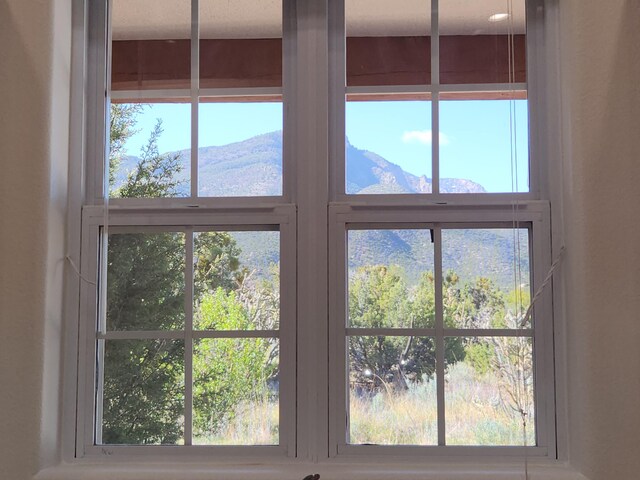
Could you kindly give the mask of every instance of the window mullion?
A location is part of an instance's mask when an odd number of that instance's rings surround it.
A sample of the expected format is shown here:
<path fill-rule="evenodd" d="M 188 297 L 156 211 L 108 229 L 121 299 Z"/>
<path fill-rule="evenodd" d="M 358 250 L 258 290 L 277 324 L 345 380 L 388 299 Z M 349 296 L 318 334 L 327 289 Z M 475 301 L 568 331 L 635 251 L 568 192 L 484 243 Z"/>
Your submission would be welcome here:
<path fill-rule="evenodd" d="M 346 126 L 346 95 L 348 91 L 346 71 L 346 36 L 345 13 L 345 0 L 338 0 L 330 4 L 329 17 L 329 44 L 330 48 L 329 67 L 330 80 L 329 85 L 329 102 L 330 128 L 329 132 L 330 148 L 330 166 L 331 180 L 329 188 L 331 201 L 344 197 L 346 190 L 346 146 L 345 142 Z"/>
<path fill-rule="evenodd" d="M 96 346 L 96 358 L 95 363 L 93 366 L 97 376 L 96 381 L 96 389 L 95 420 L 94 435 L 96 444 L 102 444 L 103 408 L 104 382 L 104 364 L 105 340 L 98 340 L 95 342 Z M 91 443 L 91 438 L 87 440 Z"/>
<path fill-rule="evenodd" d="M 328 367 L 327 363 L 328 337 L 328 246 L 327 207 L 329 196 L 328 141 L 329 136 L 328 119 L 328 37 L 327 13 L 328 1 L 311 2 L 300 0 L 296 3 L 298 16 L 295 110 L 298 121 L 296 126 L 297 194 L 298 219 L 297 226 L 297 263 L 298 375 L 298 437 L 297 448 L 298 456 L 314 461 L 328 456 Z"/>
<path fill-rule="evenodd" d="M 190 46 L 191 62 L 190 74 L 191 76 L 191 87 L 190 91 L 191 97 L 191 140 L 190 163 L 190 194 L 192 198 L 198 197 L 198 148 L 199 140 L 198 136 L 199 128 L 199 0 L 191 0 L 191 42 Z"/>
<path fill-rule="evenodd" d="M 435 319 L 436 341 L 436 371 L 437 405 L 438 419 L 437 423 L 438 433 L 438 445 L 445 446 L 445 400 L 444 396 L 445 368 L 444 318 L 443 311 L 443 288 L 442 257 L 442 232 L 440 226 L 434 227 L 434 269 Z"/>
<path fill-rule="evenodd" d="M 432 104 L 431 113 L 432 133 L 431 137 L 432 159 L 432 194 L 440 194 L 440 173 L 439 150 L 439 47 L 438 0 L 431 0 L 431 72 Z"/>
<path fill-rule="evenodd" d="M 185 284 L 185 297 L 184 301 L 185 311 L 185 331 L 184 340 L 185 370 L 184 374 L 185 388 L 185 399 L 184 406 L 185 410 L 184 431 L 184 439 L 185 445 L 192 445 L 193 435 L 193 330 L 193 316 L 194 310 L 193 305 L 194 287 L 193 283 L 194 277 L 194 236 L 193 229 L 189 228 L 186 232 Z"/>

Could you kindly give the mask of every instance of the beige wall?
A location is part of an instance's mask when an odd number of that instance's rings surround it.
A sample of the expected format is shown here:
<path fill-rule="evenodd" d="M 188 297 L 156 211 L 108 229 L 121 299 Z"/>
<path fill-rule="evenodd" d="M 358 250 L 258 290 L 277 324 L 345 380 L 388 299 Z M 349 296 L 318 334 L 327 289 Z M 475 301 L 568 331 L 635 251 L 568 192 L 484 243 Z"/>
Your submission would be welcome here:
<path fill-rule="evenodd" d="M 56 458 L 59 416 L 59 376 L 64 228 L 67 183 L 70 32 L 70 0 L 0 0 L 0 480 L 26 479 L 40 468 L 53 462 Z"/>
<path fill-rule="evenodd" d="M 571 454 L 572 460 L 591 480 L 640 479 L 640 3 L 636 0 L 559 0 L 562 9 L 563 67 L 566 154 L 565 163 L 567 209 L 565 214 L 568 242 L 569 383 Z"/>
<path fill-rule="evenodd" d="M 637 0 L 560 0 L 561 17 L 564 136 L 565 215 L 567 254 L 564 271 L 567 282 L 568 384 L 571 463 L 592 480 L 632 480 L 640 477 L 640 226 L 640 4 Z M 0 386 L 0 480 L 28 479 L 42 467 L 55 462 L 59 425 L 59 349 L 61 334 L 61 278 L 67 153 L 71 0 L 0 0 Z"/>

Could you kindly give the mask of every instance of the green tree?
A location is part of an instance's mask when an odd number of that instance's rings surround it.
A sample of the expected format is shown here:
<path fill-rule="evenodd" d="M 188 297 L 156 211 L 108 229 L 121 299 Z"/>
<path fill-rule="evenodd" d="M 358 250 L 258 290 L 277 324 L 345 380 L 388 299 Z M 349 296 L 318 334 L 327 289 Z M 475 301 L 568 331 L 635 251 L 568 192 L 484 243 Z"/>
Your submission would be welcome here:
<path fill-rule="evenodd" d="M 120 187 L 112 184 L 111 196 L 129 198 L 152 198 L 177 196 L 179 187 L 183 182 L 177 177 L 182 169 L 179 154 L 159 154 L 157 143 L 163 132 L 161 119 L 158 119 L 150 135 L 147 143 L 141 150 L 141 156 L 133 171 L 129 173 L 125 182 Z M 110 180 L 115 181 L 115 171 L 121 163 L 121 154 L 123 146 L 117 146 L 116 150 L 117 156 L 110 155 L 110 162 L 113 157 L 115 163 L 109 166 Z M 136 132 L 130 126 L 118 129 L 119 135 L 131 135 Z M 132 121 L 129 116 L 120 114 L 120 122 L 126 124 Z M 130 115 L 137 115 L 138 110 L 130 109 Z M 119 138 L 118 143 L 127 139 Z M 112 110 L 118 105 L 112 105 Z"/>
<path fill-rule="evenodd" d="M 128 341 L 107 341 L 105 349 L 104 397 L 102 438 L 104 443 L 175 443 L 181 437 L 181 428 L 176 419 L 183 413 L 183 388 L 179 381 L 183 375 L 184 343 L 175 341 L 132 340 Z M 182 328 L 184 324 L 184 238 L 181 234 L 171 233 L 148 234 L 144 233 L 110 234 L 107 276 L 107 329 L 112 330 L 166 330 Z"/>
<path fill-rule="evenodd" d="M 506 337 L 495 336 L 491 337 L 467 337 L 461 340 L 466 360 L 479 375 L 493 374 L 497 379 L 502 407 L 510 414 L 517 413 L 524 421 L 533 414 L 533 360 L 531 343 L 528 338 Z M 530 301 L 530 294 L 526 286 L 521 286 L 508 293 L 504 293 L 489 279 L 481 277 L 470 283 L 460 285 L 458 276 L 452 271 L 445 273 L 444 292 L 445 324 L 458 328 L 518 328 Z"/>
<path fill-rule="evenodd" d="M 194 349 L 194 423 L 196 436 L 205 436 L 214 434 L 232 420 L 235 414 L 235 408 L 241 401 L 264 402 L 269 397 L 268 380 L 276 376 L 278 370 L 276 350 L 276 342 L 270 339 L 260 338 L 236 339 L 232 338 L 200 339 Z M 199 310 L 199 327 L 203 329 L 216 330 L 248 330 L 256 328 L 234 291 L 228 292 L 219 287 L 214 293 L 203 295 Z"/>
<path fill-rule="evenodd" d="M 434 279 L 431 273 L 423 274 L 416 288 L 410 289 L 404 280 L 404 273 L 400 266 L 375 265 L 360 268 L 353 274 L 349 286 L 349 326 L 371 328 L 433 328 L 435 318 Z M 430 378 L 435 371 L 436 359 L 434 338 L 425 336 L 351 336 L 349 343 L 351 382 L 369 384 L 378 389 L 391 386 L 394 390 L 402 390 L 407 388 L 409 382 L 421 382 Z M 445 357 L 450 365 L 464 358 L 464 350 L 460 342 L 447 342 Z"/>
<path fill-rule="evenodd" d="M 115 175 L 121 164 L 122 156 L 124 152 L 124 147 L 128 139 L 136 133 L 135 127 L 137 115 L 144 110 L 144 105 L 140 104 L 112 104 L 110 111 L 110 128 L 109 161 L 109 184 L 112 189 L 116 182 Z"/>
<path fill-rule="evenodd" d="M 507 313 L 504 294 L 490 279 L 483 277 L 477 278 L 474 282 L 461 285 L 457 274 L 453 271 L 449 271 L 444 274 L 443 296 L 445 325 L 454 328 L 506 328 Z"/>
<path fill-rule="evenodd" d="M 212 293 L 219 287 L 229 290 L 236 288 L 248 272 L 241 267 L 239 258 L 241 251 L 232 236 L 226 232 L 215 232 L 201 232 L 194 235 L 194 296 L 197 300 L 207 293 Z"/>
<path fill-rule="evenodd" d="M 104 350 L 104 367 L 102 429 L 103 443 L 157 444 L 179 442 L 183 434 L 182 420 L 184 413 L 184 342 L 172 340 L 107 341 Z M 112 330 L 167 330 L 184 328 L 185 239 L 182 233 L 119 233 L 109 235 L 108 254 L 107 329 Z M 112 104 L 111 108 L 109 172 L 111 197 L 167 197 L 176 195 L 181 184 L 178 179 L 181 166 L 177 154 L 159 154 L 157 142 L 162 130 L 159 120 L 153 130 L 137 164 L 121 185 L 116 185 L 116 172 L 120 165 L 126 142 L 135 133 L 136 119 L 145 106 Z M 238 257 L 241 252 L 228 232 L 213 232 L 198 235 L 195 242 L 197 276 L 195 280 L 196 297 L 220 288 L 231 290 L 243 274 Z"/>

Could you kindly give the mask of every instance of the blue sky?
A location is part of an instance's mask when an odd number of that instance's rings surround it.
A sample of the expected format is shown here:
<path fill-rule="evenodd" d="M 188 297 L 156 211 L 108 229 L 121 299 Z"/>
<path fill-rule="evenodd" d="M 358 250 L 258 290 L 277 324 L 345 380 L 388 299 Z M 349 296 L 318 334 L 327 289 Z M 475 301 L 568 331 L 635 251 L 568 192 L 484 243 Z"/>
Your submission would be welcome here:
<path fill-rule="evenodd" d="M 223 145 L 243 140 L 260 134 L 282 129 L 282 105 L 278 103 L 204 103 L 199 106 L 199 146 Z M 138 155 L 142 146 L 146 144 L 148 137 L 158 118 L 162 120 L 163 133 L 158 141 L 159 152 L 177 151 L 190 148 L 191 104 L 181 103 L 150 104 L 138 118 L 137 127 L 138 133 L 129 139 L 126 146 L 129 155 Z"/>
<path fill-rule="evenodd" d="M 510 109 L 514 108 L 515 153 L 518 159 L 518 191 L 528 191 L 528 147 L 527 100 L 481 100 L 477 101 L 440 101 L 440 169 L 442 178 L 460 178 L 475 181 L 491 192 L 512 192 L 511 146 L 511 120 Z M 423 101 L 348 102 L 346 113 L 346 132 L 351 144 L 358 148 L 373 151 L 412 174 L 431 176 L 431 102 Z M 200 105 L 199 132 L 199 146 L 223 145 L 243 140 L 259 134 L 282 129 L 282 106 L 278 103 L 205 103 Z M 161 152 L 190 149 L 190 104 L 154 104 L 138 117 L 137 132 L 128 142 L 126 148 L 129 155 L 138 155 L 157 119 L 162 119 L 164 132 L 159 139 L 158 146 Z"/>

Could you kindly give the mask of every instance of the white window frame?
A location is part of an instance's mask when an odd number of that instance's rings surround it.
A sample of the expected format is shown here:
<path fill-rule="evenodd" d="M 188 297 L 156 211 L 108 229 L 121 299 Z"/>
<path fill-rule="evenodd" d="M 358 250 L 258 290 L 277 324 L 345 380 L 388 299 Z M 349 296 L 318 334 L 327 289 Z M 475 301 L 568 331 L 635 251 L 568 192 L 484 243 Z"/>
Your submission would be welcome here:
<path fill-rule="evenodd" d="M 536 303 L 533 327 L 521 329 L 459 329 L 445 328 L 443 324 L 442 285 L 442 230 L 465 228 L 528 228 L 530 232 L 532 290 L 536 291 L 541 285 L 550 264 L 549 219 L 548 202 L 537 201 L 519 205 L 515 210 L 510 205 L 485 207 L 433 206 L 415 208 L 372 206 L 356 206 L 336 205 L 330 209 L 331 241 L 331 282 L 334 286 L 332 293 L 332 318 L 330 326 L 330 369 L 336 391 L 332 399 L 330 426 L 332 457 L 356 459 L 366 456 L 399 457 L 483 456 L 520 457 L 525 455 L 535 457 L 555 455 L 554 419 L 553 356 L 553 342 L 552 329 L 548 327 L 552 318 L 552 298 L 549 292 L 544 291 Z M 438 445 L 424 446 L 359 445 L 346 443 L 347 395 L 347 363 L 346 340 L 349 335 L 399 335 L 400 330 L 405 330 L 404 335 L 412 334 L 433 337 L 436 342 L 436 378 L 438 406 Z M 534 343 L 534 393 L 536 446 L 459 446 L 445 445 L 445 398 L 444 337 L 510 337 L 531 338 Z M 350 225 L 355 229 L 414 229 L 433 230 L 434 236 L 435 324 L 433 328 L 409 329 L 371 329 L 372 333 L 362 328 L 347 328 L 347 234 Z"/>
<path fill-rule="evenodd" d="M 191 0 L 191 89 L 110 91 L 110 55 L 109 0 L 86 4 L 83 14 L 87 19 L 87 99 L 85 136 L 88 140 L 85 149 L 86 163 L 84 200 L 82 204 L 81 245 L 80 281 L 78 335 L 77 396 L 74 457 L 82 459 L 113 458 L 126 461 L 144 458 L 174 458 L 186 455 L 195 458 L 245 458 L 283 461 L 295 457 L 296 447 L 295 359 L 296 355 L 295 295 L 296 281 L 295 249 L 296 241 L 296 210 L 291 202 L 295 171 L 291 154 L 293 124 L 289 97 L 283 93 L 292 89 L 293 65 L 291 51 L 295 25 L 294 2 L 283 0 L 283 86 L 271 88 L 232 88 L 200 89 L 199 84 L 199 45 L 198 36 L 199 0 Z M 187 322 L 184 331 L 134 333 L 101 331 L 98 320 L 100 299 L 97 285 L 105 281 L 100 272 L 100 249 L 105 250 L 105 240 L 99 233 L 106 224 L 109 231 L 125 228 L 158 228 L 163 231 L 184 231 L 187 236 L 185 278 L 190 278 L 192 264 L 188 261 L 193 252 L 188 240 L 196 230 L 259 230 L 265 226 L 277 226 L 280 232 L 281 292 L 280 325 L 278 335 L 280 342 L 279 445 L 270 446 L 166 445 L 101 445 L 96 436 L 100 405 L 96 360 L 99 356 L 97 341 L 112 338 L 158 338 L 167 337 L 184 339 L 187 350 L 195 335 L 190 326 L 193 315 L 187 281 L 185 307 Z M 198 110 L 200 97 L 264 96 L 283 95 L 283 176 L 282 195 L 265 197 L 198 197 Z M 108 126 L 108 113 L 111 100 L 133 99 L 143 102 L 148 99 L 169 99 L 178 97 L 191 99 L 190 198 L 104 198 L 108 188 L 107 164 Z M 185 411 L 191 411 L 189 359 L 193 356 L 187 353 L 185 357 Z M 206 338 L 230 337 L 228 333 L 206 332 Z M 249 338 L 254 332 L 238 332 L 233 338 Z M 185 437 L 191 437 L 191 429 L 185 421 Z"/>
<path fill-rule="evenodd" d="M 545 133 L 543 127 L 545 91 L 542 76 L 544 57 L 544 0 L 528 0 L 526 4 L 527 26 L 527 83 L 439 85 L 438 2 L 443 0 L 431 0 L 431 83 L 427 85 L 360 87 L 346 85 L 345 0 L 335 0 L 329 4 L 329 76 L 330 199 L 329 215 L 331 283 L 334 287 L 330 293 L 330 369 L 329 388 L 335 392 L 330 400 L 330 427 L 329 456 L 337 460 L 356 461 L 363 458 L 410 459 L 437 457 L 535 457 L 558 458 L 555 378 L 553 325 L 554 311 L 551 289 L 546 289 L 536 303 L 533 334 L 535 346 L 534 351 L 536 427 L 537 446 L 520 447 L 478 446 L 444 446 L 444 386 L 443 347 L 437 348 L 438 358 L 436 369 L 439 402 L 438 446 L 346 445 L 346 353 L 345 348 L 346 316 L 346 246 L 345 233 L 347 224 L 393 225 L 403 227 L 432 225 L 436 232 L 436 248 L 441 247 L 438 231 L 440 225 L 459 223 L 477 226 L 508 222 L 516 227 L 519 221 L 532 226 L 532 292 L 539 288 L 551 265 L 551 231 L 549 191 L 545 181 L 547 168 L 542 146 Z M 529 192 L 516 193 L 451 194 L 439 192 L 439 118 L 438 100 L 440 92 L 523 91 L 527 91 L 529 106 Z M 432 194 L 346 194 L 345 122 L 346 96 L 357 94 L 431 94 L 432 156 Z M 436 260 L 436 313 L 438 306 L 438 264 Z M 436 324 L 437 335 L 442 338 L 442 325 Z"/>
<path fill-rule="evenodd" d="M 176 446 L 167 456 L 167 446 L 95 446 L 88 440 L 92 426 L 89 421 L 91 378 L 90 332 L 85 319 L 94 318 L 98 299 L 86 279 L 96 278 L 98 232 L 105 218 L 103 193 L 107 187 L 100 168 L 108 138 L 104 123 L 109 103 L 106 81 L 109 71 L 105 58 L 110 39 L 104 35 L 107 16 L 106 2 L 74 1 L 74 60 L 87 74 L 74 74 L 77 96 L 72 121 L 83 133 L 72 139 L 74 163 L 83 170 L 70 174 L 69 257 L 80 261 L 82 277 L 72 284 L 66 301 L 77 314 L 70 315 L 65 363 L 64 454 L 72 462 L 101 462 L 196 458 L 219 462 L 264 463 L 297 461 L 348 464 L 362 462 L 431 462 L 434 456 L 441 459 L 465 457 L 482 463 L 521 460 L 524 455 L 542 456 L 549 460 L 566 459 L 564 396 L 555 383 L 562 380 L 563 359 L 556 348 L 564 333 L 553 326 L 561 308 L 546 290 L 535 312 L 549 317 L 543 328 L 535 327 L 536 343 L 543 342 L 544 349 L 536 348 L 536 370 L 545 374 L 537 384 L 536 396 L 545 411 L 536 415 L 546 440 L 538 447 L 505 447 L 432 447 L 378 447 L 341 446 L 337 426 L 341 408 L 327 392 L 335 389 L 340 363 L 326 361 L 336 347 L 335 336 L 344 317 L 337 313 L 340 289 L 327 287 L 327 279 L 336 279 L 338 247 L 335 242 L 343 225 L 350 222 L 425 224 L 456 222 L 506 222 L 516 218 L 531 223 L 534 233 L 533 284 L 538 286 L 551 264 L 552 243 L 550 235 L 552 221 L 549 200 L 557 201 L 559 194 L 551 188 L 549 158 L 558 153 L 559 136 L 552 106 L 553 90 L 545 85 L 556 78 L 553 62 L 557 43 L 557 11 L 545 16 L 546 0 L 527 1 L 527 88 L 530 107 L 530 192 L 521 194 L 346 195 L 344 191 L 344 99 L 346 93 L 385 93 L 372 88 L 344 87 L 344 0 L 283 0 L 283 89 L 219 89 L 196 92 L 197 84 L 185 93 L 193 99 L 192 122 L 197 122 L 197 95 L 213 96 L 283 94 L 284 130 L 283 195 L 271 197 L 209 198 L 123 199 L 109 200 L 109 225 L 143 225 L 220 227 L 235 225 L 231 218 L 241 218 L 249 225 L 280 225 L 283 255 L 297 254 L 295 269 L 283 276 L 282 287 L 297 291 L 297 304 L 282 309 L 297 321 L 294 334 L 297 350 L 294 425 L 286 427 L 287 446 L 266 453 L 265 447 Z M 160 95 L 177 96 L 179 91 L 136 93 L 142 99 Z M 452 90 L 487 90 L 486 86 L 456 85 Z M 192 42 L 192 65 L 197 62 L 198 42 Z M 433 157 L 433 178 L 437 178 L 437 152 Z M 197 187 L 197 171 L 191 179 L 192 193 Z M 197 145 L 197 123 L 192 123 L 192 131 Z M 406 93 L 417 92 L 414 85 L 401 90 Z M 427 87 L 437 96 L 438 88 L 434 85 Z M 432 147 L 437 151 L 437 134 Z M 197 19 L 197 0 L 193 15 Z"/>
<path fill-rule="evenodd" d="M 439 110 L 438 105 L 440 92 L 511 92 L 526 91 L 530 105 L 539 101 L 543 96 L 541 80 L 535 77 L 540 74 L 539 68 L 543 65 L 542 48 L 536 48 L 536 44 L 544 40 L 541 29 L 544 0 L 526 0 L 527 55 L 527 83 L 445 84 L 439 84 L 440 59 L 439 50 L 438 2 L 447 0 L 431 0 L 431 84 L 420 85 L 346 86 L 345 2 L 350 0 L 334 0 L 330 3 L 329 24 L 329 79 L 331 167 L 331 198 L 333 202 L 363 204 L 419 205 L 446 204 L 472 205 L 505 204 L 548 199 L 548 192 L 542 181 L 545 170 L 545 163 L 530 132 L 541 136 L 539 114 L 534 106 L 529 112 L 529 191 L 513 193 L 468 193 L 460 194 L 440 192 Z M 432 135 L 431 151 L 432 157 L 432 194 L 346 194 L 345 139 L 346 95 L 430 94 L 432 106 L 430 114 Z"/>
<path fill-rule="evenodd" d="M 295 292 L 280 296 L 280 311 L 279 326 L 277 330 L 227 331 L 197 331 L 193 327 L 192 281 L 186 280 L 185 291 L 185 326 L 183 330 L 144 331 L 107 331 L 105 326 L 100 324 L 100 289 L 88 282 L 82 282 L 80 313 L 82 320 L 79 329 L 81 363 L 79 367 L 78 391 L 81 399 L 78 405 L 78 424 L 76 435 L 77 455 L 81 457 L 103 456 L 156 458 L 175 454 L 188 447 L 190 455 L 197 457 L 225 456 L 242 456 L 258 458 L 295 457 L 295 335 Z M 280 344 L 279 425 L 279 445 L 242 446 L 192 445 L 192 365 L 194 340 L 198 338 L 270 338 L 277 337 Z M 185 344 L 185 445 L 122 445 L 102 444 L 98 437 L 99 432 L 101 376 L 98 372 L 103 368 L 99 340 L 130 340 L 170 339 L 183 340 Z M 270 231 L 277 228 L 280 239 L 280 271 L 281 285 L 295 285 L 295 216 L 295 210 L 288 205 L 258 209 L 234 209 L 198 212 L 183 208 L 163 210 L 135 209 L 113 212 L 109 214 L 108 233 L 181 232 L 185 234 L 185 279 L 193 278 L 193 237 L 195 232 L 208 231 Z M 83 256 L 81 271 L 83 279 L 94 279 L 99 286 L 101 279 L 99 250 L 105 246 L 101 231 L 104 227 L 104 211 L 102 207 L 86 207 L 83 212 L 83 250 L 95 254 Z"/>

